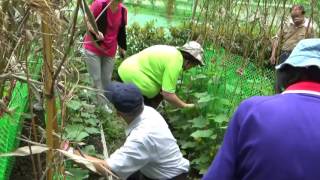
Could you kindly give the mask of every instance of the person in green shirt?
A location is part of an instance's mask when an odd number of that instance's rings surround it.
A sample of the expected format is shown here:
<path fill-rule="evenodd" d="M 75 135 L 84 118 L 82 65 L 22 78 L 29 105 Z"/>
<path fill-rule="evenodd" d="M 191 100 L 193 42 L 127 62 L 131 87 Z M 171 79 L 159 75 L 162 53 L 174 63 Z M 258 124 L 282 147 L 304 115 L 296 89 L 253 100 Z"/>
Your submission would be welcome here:
<path fill-rule="evenodd" d="M 176 89 L 176 86 L 179 76 L 183 70 L 187 70 L 198 65 L 204 65 L 202 56 L 203 54 L 203 50 L 200 44 L 195 41 L 191 41 L 179 48 L 173 46 L 163 45 L 155 45 L 145 49 L 138 53 L 124 60 L 118 69 L 119 79 L 125 83 L 133 83 L 139 88 L 144 97 L 144 103 L 149 106 L 157 108 L 161 101 L 164 99 L 174 106 L 181 108 L 194 107 L 194 104 L 189 104 L 180 99 L 175 93 Z"/>

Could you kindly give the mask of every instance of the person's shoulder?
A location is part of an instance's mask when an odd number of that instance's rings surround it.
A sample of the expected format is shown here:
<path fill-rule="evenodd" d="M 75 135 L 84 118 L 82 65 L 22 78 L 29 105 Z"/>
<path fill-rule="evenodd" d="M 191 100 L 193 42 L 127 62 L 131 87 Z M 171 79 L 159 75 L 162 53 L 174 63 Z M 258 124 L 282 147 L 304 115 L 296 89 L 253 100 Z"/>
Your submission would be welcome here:
<path fill-rule="evenodd" d="M 146 106 L 144 106 L 144 111 L 142 113 L 142 118 L 146 120 L 154 119 L 159 120 L 164 120 L 160 113 L 153 108 L 149 106 L 144 105 Z"/>
<path fill-rule="evenodd" d="M 126 11 L 127 11 L 127 7 L 122 3 L 120 3 L 119 6 L 120 8 L 125 10 Z"/>
<path fill-rule="evenodd" d="M 244 101 L 241 102 L 238 109 L 242 109 L 241 110 L 245 109 L 248 111 L 252 110 L 256 110 L 257 108 L 261 108 L 261 107 L 265 108 L 265 106 L 275 107 L 276 104 L 281 102 L 282 100 L 283 102 L 283 96 L 280 94 L 276 94 L 278 95 L 266 96 L 254 96 L 244 100 Z"/>
<path fill-rule="evenodd" d="M 102 8 L 103 3 L 105 3 L 105 0 L 95 0 L 91 3 L 90 7 L 91 5 L 91 8 L 97 9 L 98 7 L 98 9 Z"/>
<path fill-rule="evenodd" d="M 177 49 L 177 48 L 173 46 L 167 45 L 157 44 L 159 45 L 153 45 L 143 50 L 143 52 L 154 55 L 158 57 L 166 57 L 166 60 L 169 56 L 170 57 L 174 58 L 174 55 L 178 53 L 180 51 L 178 50 Z"/>
<path fill-rule="evenodd" d="M 91 3 L 94 4 L 100 4 L 100 5 L 104 3 L 108 4 L 109 2 L 109 0 L 95 0 Z"/>
<path fill-rule="evenodd" d="M 155 45 L 149 47 L 151 48 L 161 50 L 177 50 L 174 46 L 159 44 Z"/>
<path fill-rule="evenodd" d="M 144 109 L 141 115 L 140 114 L 141 122 L 141 126 L 149 130 L 150 131 L 157 131 L 157 128 L 160 127 L 168 127 L 168 126 L 165 120 L 161 114 L 156 110 L 153 108 L 148 106 L 144 106 Z"/>
<path fill-rule="evenodd" d="M 317 29 L 317 25 L 316 22 L 313 21 L 308 18 L 305 18 L 304 27 L 306 27 L 307 29 L 307 27 L 311 28 L 315 30 Z"/>
<path fill-rule="evenodd" d="M 236 123 L 237 124 L 241 126 L 247 122 L 251 121 L 249 122 L 255 121 L 255 118 L 249 118 L 248 120 L 248 117 L 259 117 L 255 115 L 258 114 L 262 112 L 263 111 L 269 111 L 269 113 L 273 113 L 277 108 L 277 107 L 281 106 L 282 102 L 279 101 L 283 101 L 281 95 L 274 95 L 272 96 L 254 96 L 244 100 L 240 103 L 233 116 L 233 119 Z"/>

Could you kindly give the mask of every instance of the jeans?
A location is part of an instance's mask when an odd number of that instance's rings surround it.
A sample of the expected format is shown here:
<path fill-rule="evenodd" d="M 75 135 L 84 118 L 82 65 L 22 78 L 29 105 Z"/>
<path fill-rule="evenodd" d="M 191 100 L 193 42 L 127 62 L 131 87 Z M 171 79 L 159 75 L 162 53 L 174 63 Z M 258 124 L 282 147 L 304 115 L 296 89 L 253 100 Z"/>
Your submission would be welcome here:
<path fill-rule="evenodd" d="M 286 59 L 287 60 L 290 55 L 292 51 L 281 51 L 280 53 L 279 60 L 279 64 L 283 63 Z"/>
<path fill-rule="evenodd" d="M 115 58 L 111 57 L 98 56 L 91 52 L 86 50 L 84 50 L 84 57 L 87 67 L 89 74 L 91 77 L 93 81 L 94 87 L 98 89 L 99 90 L 103 91 L 104 89 L 111 81 L 114 65 L 114 59 Z M 103 99 L 102 102 L 104 102 Z"/>

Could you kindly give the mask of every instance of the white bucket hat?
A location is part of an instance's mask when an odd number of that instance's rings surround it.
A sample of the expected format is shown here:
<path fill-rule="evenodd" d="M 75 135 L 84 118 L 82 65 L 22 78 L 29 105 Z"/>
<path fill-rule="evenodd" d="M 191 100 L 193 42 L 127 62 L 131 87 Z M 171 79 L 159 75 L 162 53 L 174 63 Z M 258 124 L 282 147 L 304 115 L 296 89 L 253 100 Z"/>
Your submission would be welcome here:
<path fill-rule="evenodd" d="M 316 66 L 320 69 L 320 40 L 319 38 L 315 38 L 313 39 L 305 39 L 300 41 L 293 50 L 291 54 L 286 61 L 285 61 L 277 66 L 276 67 L 277 70 L 282 69 L 284 66 L 289 65 L 295 67 L 302 67 Z"/>
<path fill-rule="evenodd" d="M 205 64 L 203 60 L 203 54 L 204 50 L 203 49 L 199 43 L 195 41 L 190 41 L 186 43 L 186 44 L 179 48 L 179 50 L 184 51 L 188 53 L 194 57 L 195 59 L 199 61 L 200 65 L 204 66 Z"/>

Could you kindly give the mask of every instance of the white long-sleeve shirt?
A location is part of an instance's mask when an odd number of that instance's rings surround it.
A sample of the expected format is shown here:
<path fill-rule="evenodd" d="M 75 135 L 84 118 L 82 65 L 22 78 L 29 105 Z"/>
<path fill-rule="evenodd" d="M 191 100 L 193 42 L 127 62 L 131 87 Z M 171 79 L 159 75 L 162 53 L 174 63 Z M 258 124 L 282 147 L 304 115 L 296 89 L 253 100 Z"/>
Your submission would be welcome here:
<path fill-rule="evenodd" d="M 183 157 L 177 144 L 176 140 L 173 136 L 166 122 L 158 112 L 151 107 L 145 106 L 143 112 L 133 121 L 129 125 L 126 131 L 127 137 L 126 141 L 122 147 L 113 153 L 107 161 L 112 171 L 122 178 L 125 179 L 135 172 L 139 171 L 149 178 L 156 179 L 169 179 L 181 174 L 189 171 L 189 161 Z"/>

